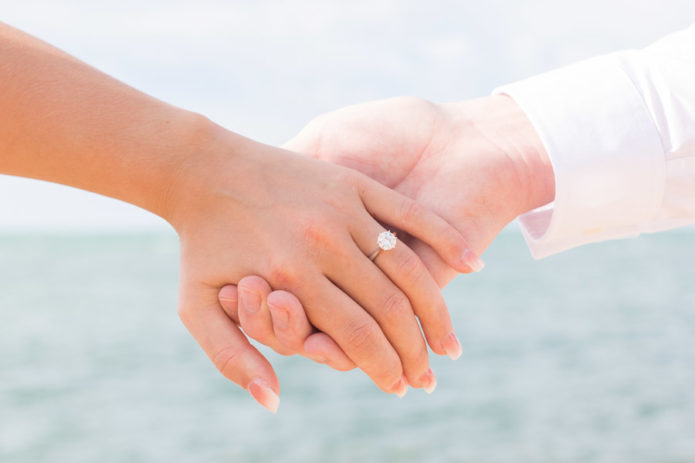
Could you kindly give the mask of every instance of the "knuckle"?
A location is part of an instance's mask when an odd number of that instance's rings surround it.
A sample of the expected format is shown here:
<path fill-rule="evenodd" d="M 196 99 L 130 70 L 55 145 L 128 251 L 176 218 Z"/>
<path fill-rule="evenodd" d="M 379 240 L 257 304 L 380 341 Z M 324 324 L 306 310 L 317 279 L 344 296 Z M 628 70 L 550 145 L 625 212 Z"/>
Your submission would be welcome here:
<path fill-rule="evenodd" d="M 226 377 L 230 378 L 232 377 L 243 354 L 243 348 L 240 346 L 236 346 L 230 345 L 220 350 L 213 356 L 212 361 L 216 368 Z"/>
<path fill-rule="evenodd" d="M 296 279 L 296 271 L 289 265 L 277 264 L 272 266 L 268 273 L 268 280 L 273 288 L 281 289 L 286 288 L 291 288 Z"/>
<path fill-rule="evenodd" d="M 318 248 L 332 247 L 335 243 L 335 238 L 329 227 L 326 226 L 325 221 L 313 220 L 309 219 L 304 221 L 301 225 L 301 232 L 306 244 L 313 248 L 320 247 Z"/>
<path fill-rule="evenodd" d="M 348 346 L 355 350 L 368 352 L 373 350 L 370 348 L 375 345 L 378 333 L 378 329 L 376 324 L 370 321 L 360 323 L 350 328 L 346 339 Z"/>
<path fill-rule="evenodd" d="M 412 312 L 409 300 L 407 298 L 402 292 L 396 291 L 387 297 L 382 306 L 382 315 L 387 323 L 395 323 Z"/>
<path fill-rule="evenodd" d="M 332 210 L 338 213 L 346 213 L 352 209 L 351 205 L 353 204 L 348 198 L 345 193 L 345 189 L 340 191 L 332 191 L 327 193 L 323 196 L 323 200 L 328 207 Z M 337 183 L 343 185 L 347 184 L 341 179 L 340 173 L 337 178 L 338 178 Z"/>
<path fill-rule="evenodd" d="M 399 263 L 399 272 L 403 278 L 410 282 L 419 281 L 423 274 L 424 270 L 424 265 L 416 254 L 408 252 L 403 255 Z"/>
<path fill-rule="evenodd" d="M 400 217 L 403 222 L 406 223 L 416 222 L 421 220 L 424 214 L 424 210 L 422 206 L 414 200 L 408 199 L 404 199 L 401 204 L 400 211 Z"/>

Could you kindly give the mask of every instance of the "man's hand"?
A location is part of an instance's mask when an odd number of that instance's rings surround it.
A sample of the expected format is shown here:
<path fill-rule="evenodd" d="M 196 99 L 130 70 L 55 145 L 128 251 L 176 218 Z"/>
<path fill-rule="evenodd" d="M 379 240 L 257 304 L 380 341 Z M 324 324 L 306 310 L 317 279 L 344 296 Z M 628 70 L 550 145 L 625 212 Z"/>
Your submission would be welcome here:
<path fill-rule="evenodd" d="M 293 139 L 286 144 L 286 148 L 359 170 L 383 184 L 410 197 L 444 217 L 462 232 L 477 255 L 481 255 L 504 226 L 520 214 L 552 201 L 554 194 L 554 179 L 552 169 L 540 139 L 522 111 L 509 97 L 499 95 L 464 102 L 438 105 L 420 99 L 403 97 L 352 106 L 320 116 L 311 122 Z M 456 274 L 424 244 L 410 243 L 443 288 Z"/>
<path fill-rule="evenodd" d="M 519 107 L 509 97 L 499 95 L 458 103 L 440 105 L 414 98 L 397 98 L 352 106 L 322 115 L 312 121 L 293 139 L 286 144 L 285 148 L 356 169 L 438 213 L 456 227 L 467 240 L 475 254 L 480 255 L 508 223 L 520 214 L 550 202 L 554 197 L 554 176 L 547 154 L 535 130 Z M 285 292 L 274 292 L 260 279 L 254 277 L 241 280 L 239 288 L 252 287 L 261 295 L 256 318 L 244 317 L 241 324 L 247 335 L 284 353 L 300 353 L 342 370 L 354 366 L 329 337 L 312 329 L 297 299 Z M 429 246 L 410 237 L 400 235 L 420 257 L 442 288 L 457 274 Z M 220 300 L 227 313 L 237 321 L 237 289 L 228 285 L 220 293 Z M 483 264 L 472 253 L 469 267 L 478 271 Z"/>

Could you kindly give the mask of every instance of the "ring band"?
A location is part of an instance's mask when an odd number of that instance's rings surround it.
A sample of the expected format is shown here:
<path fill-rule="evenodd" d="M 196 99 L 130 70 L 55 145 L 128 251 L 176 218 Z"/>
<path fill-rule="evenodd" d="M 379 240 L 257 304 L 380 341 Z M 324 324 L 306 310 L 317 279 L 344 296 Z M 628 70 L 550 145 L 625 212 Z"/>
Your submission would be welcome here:
<path fill-rule="evenodd" d="M 396 245 L 397 241 L 396 234 L 390 231 L 383 231 L 378 235 L 377 240 L 377 249 L 371 253 L 368 257 L 371 261 L 374 261 L 381 251 L 388 251 L 394 249 Z"/>

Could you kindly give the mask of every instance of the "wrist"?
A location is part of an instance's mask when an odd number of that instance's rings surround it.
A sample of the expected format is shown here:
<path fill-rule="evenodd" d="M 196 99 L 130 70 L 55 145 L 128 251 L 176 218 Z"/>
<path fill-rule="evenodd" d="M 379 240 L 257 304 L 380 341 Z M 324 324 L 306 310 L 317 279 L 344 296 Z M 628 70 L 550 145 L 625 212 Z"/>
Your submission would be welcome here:
<path fill-rule="evenodd" d="M 109 159 L 121 159 L 98 167 L 100 178 L 93 188 L 87 185 L 86 189 L 133 204 L 161 217 L 176 228 L 176 218 L 181 210 L 186 198 L 193 195 L 193 167 L 205 164 L 214 152 L 216 138 L 223 129 L 202 115 L 163 104 L 163 107 L 149 114 L 149 121 L 133 125 L 137 128 L 122 138 L 130 140 L 120 144 L 117 154 Z"/>
<path fill-rule="evenodd" d="M 525 113 L 513 99 L 506 95 L 494 95 L 467 102 L 467 109 L 471 122 L 482 136 L 486 138 L 501 151 L 509 162 L 505 166 L 513 176 L 516 191 L 515 214 L 519 215 L 554 201 L 555 191 L 555 177 L 550 159 L 541 139 Z"/>
<path fill-rule="evenodd" d="M 201 205 L 205 203 L 204 196 L 211 190 L 214 171 L 226 170 L 230 181 L 233 173 L 222 167 L 224 157 L 230 157 L 229 146 L 225 151 L 222 140 L 226 130 L 199 114 L 189 113 L 183 120 L 180 128 L 177 132 L 177 141 L 173 150 L 164 156 L 165 174 L 159 175 L 161 179 L 154 208 L 146 208 L 163 218 L 180 234 L 188 216 L 197 211 L 200 212 Z"/>
<path fill-rule="evenodd" d="M 234 205 L 242 205 L 248 201 L 247 193 L 256 183 L 268 181 L 267 174 L 273 167 L 275 161 L 266 151 L 263 145 L 230 131 L 199 115 L 193 115 L 184 131 L 171 169 L 170 174 L 166 176 L 167 184 L 163 190 L 161 205 L 159 212 L 152 211 L 163 217 L 180 235 L 187 233 L 187 227 L 200 227 L 200 221 L 217 203 L 221 196 L 227 201 L 226 214 L 235 215 Z"/>
<path fill-rule="evenodd" d="M 520 178 L 522 179 L 522 191 L 526 192 L 526 201 L 522 205 L 520 213 L 524 213 L 552 202 L 555 196 L 555 178 L 553 168 L 547 151 L 538 133 L 520 106 L 510 97 L 506 95 L 497 95 L 489 98 L 498 100 L 502 112 L 501 116 L 506 123 L 507 142 L 510 147 L 508 151 Z"/>
<path fill-rule="evenodd" d="M 214 138 L 214 124 L 202 115 L 190 112 L 183 117 L 177 130 L 171 130 L 175 138 L 171 143 L 167 143 L 167 152 L 156 153 L 160 158 L 161 169 L 154 180 L 157 185 L 153 200 L 144 208 L 158 215 L 175 227 L 175 218 L 181 209 L 185 196 L 185 190 L 191 187 L 192 167 L 203 162 L 202 158 L 206 157 L 211 150 L 212 142 Z"/>

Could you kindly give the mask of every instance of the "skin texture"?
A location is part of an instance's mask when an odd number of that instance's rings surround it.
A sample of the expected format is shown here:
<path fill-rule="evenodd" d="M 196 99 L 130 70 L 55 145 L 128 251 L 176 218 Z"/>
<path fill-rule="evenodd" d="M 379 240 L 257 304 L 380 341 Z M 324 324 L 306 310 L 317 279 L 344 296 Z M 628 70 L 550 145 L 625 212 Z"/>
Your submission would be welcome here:
<path fill-rule="evenodd" d="M 404 389 L 403 375 L 416 384 L 429 367 L 427 349 L 415 316 L 421 320 L 429 342 L 442 352 L 441 341 L 454 331 L 438 286 L 417 256 L 407 246 L 401 246 L 371 262 L 366 256 L 373 248 L 373 237 L 384 229 L 376 219 L 410 231 L 433 243 L 451 263 L 461 270 L 468 269 L 461 258 L 467 246 L 458 232 L 446 222 L 410 200 L 355 171 L 253 142 L 219 129 L 219 150 L 213 142 L 212 155 L 206 155 L 203 162 L 193 161 L 185 168 L 184 181 L 177 186 L 171 223 L 181 236 L 181 318 L 223 374 L 236 382 L 246 383 L 254 378 L 245 376 L 237 345 L 224 340 L 235 327 L 219 308 L 216 294 L 228 278 L 239 280 L 249 272 L 264 276 L 272 287 L 292 292 L 301 300 L 312 325 L 331 336 L 350 359 L 361 367 L 384 391 L 399 393 Z M 234 157 L 223 153 L 230 146 L 236 147 Z M 246 297 L 254 298 L 254 293 L 245 288 Z M 220 175 L 236 170 L 239 176 Z"/>
<path fill-rule="evenodd" d="M 264 278 L 273 289 L 289 291 L 302 300 L 306 322 L 321 330 L 350 361 L 364 370 L 383 391 L 403 395 L 409 382 L 427 388 L 431 383 L 427 350 L 417 319 L 433 351 L 445 352 L 454 332 L 437 284 L 418 256 L 404 244 L 371 262 L 366 256 L 374 250 L 374 239 L 388 224 L 433 246 L 447 265 L 459 271 L 470 271 L 468 246 L 459 231 L 423 206 L 356 171 L 255 142 L 216 125 L 205 118 L 158 101 L 107 76 L 52 47 L 0 23 L 0 147 L 0 173 L 30 177 L 74 186 L 135 204 L 165 218 L 179 234 L 181 245 L 179 316 L 220 372 L 241 386 L 272 412 L 278 408 L 279 384 L 270 364 L 251 344 L 218 302 L 219 287 L 250 274 Z M 242 285 L 245 301 L 260 304 L 259 294 Z M 241 317 L 252 325 L 254 316 Z"/>
<path fill-rule="evenodd" d="M 356 169 L 437 212 L 455 226 L 467 239 L 476 255 L 480 255 L 508 223 L 520 214 L 548 203 L 554 198 L 554 176 L 548 157 L 536 132 L 519 107 L 508 97 L 499 95 L 464 102 L 439 105 L 415 98 L 397 98 L 353 106 L 322 115 L 311 122 L 286 145 L 290 149 Z M 354 367 L 330 337 L 312 327 L 298 300 L 286 291 L 275 291 L 262 279 L 250 275 L 239 282 L 240 294 L 234 285 L 225 286 L 219 293 L 220 302 L 230 318 L 239 322 L 247 335 L 283 354 L 298 353 L 341 370 Z M 403 236 L 404 241 L 418 254 L 440 286 L 444 286 L 457 274 L 427 244 L 411 236 Z M 259 305 L 256 317 L 242 316 L 241 306 L 249 303 L 242 293 L 250 288 L 258 294 Z"/>

